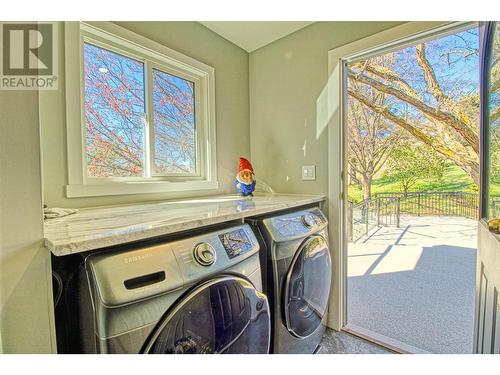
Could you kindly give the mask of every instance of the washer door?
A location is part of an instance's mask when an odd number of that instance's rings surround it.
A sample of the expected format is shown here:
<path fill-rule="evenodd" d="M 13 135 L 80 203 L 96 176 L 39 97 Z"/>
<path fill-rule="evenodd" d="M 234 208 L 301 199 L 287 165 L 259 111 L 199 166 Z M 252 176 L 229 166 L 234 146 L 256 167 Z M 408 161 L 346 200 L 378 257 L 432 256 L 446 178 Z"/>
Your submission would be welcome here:
<path fill-rule="evenodd" d="M 293 259 L 286 277 L 283 296 L 284 300 L 282 305 L 284 309 L 285 324 L 289 332 L 295 336 L 300 338 L 304 338 L 312 334 L 319 326 L 327 308 L 329 292 L 331 285 L 331 275 L 332 275 L 330 254 L 326 240 L 322 236 L 316 235 L 308 238 L 302 245 L 296 253 Z"/>
<path fill-rule="evenodd" d="M 166 314 L 158 324 L 145 346 L 144 353 L 158 354 L 175 353 L 190 353 L 194 354 L 209 353 L 268 353 L 270 342 L 270 318 L 268 301 L 265 295 L 255 289 L 250 281 L 236 276 L 221 276 L 201 284 L 190 291 Z"/>

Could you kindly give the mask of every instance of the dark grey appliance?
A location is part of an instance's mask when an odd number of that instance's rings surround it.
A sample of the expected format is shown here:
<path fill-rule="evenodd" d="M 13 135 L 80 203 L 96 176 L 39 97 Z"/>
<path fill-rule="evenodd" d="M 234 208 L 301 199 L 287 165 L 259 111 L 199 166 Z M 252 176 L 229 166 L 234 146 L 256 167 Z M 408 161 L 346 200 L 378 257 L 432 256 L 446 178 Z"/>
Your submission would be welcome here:
<path fill-rule="evenodd" d="M 319 351 L 322 337 L 325 327 L 325 321 L 332 276 L 331 258 L 328 243 L 327 220 L 323 213 L 317 208 L 311 208 L 286 214 L 253 220 L 258 235 L 262 237 L 266 248 L 267 274 L 265 290 L 270 299 L 273 313 L 272 321 L 273 333 L 272 353 L 315 353 Z"/>
<path fill-rule="evenodd" d="M 87 302 L 83 301 L 81 310 L 83 352 L 92 353 L 268 353 L 270 344 L 270 314 L 267 298 L 262 292 L 261 273 L 258 242 L 249 226 L 245 224 L 178 241 L 130 250 L 108 253 L 104 251 L 89 255 L 85 261 L 86 286 L 81 292 L 83 298 L 87 297 Z"/>

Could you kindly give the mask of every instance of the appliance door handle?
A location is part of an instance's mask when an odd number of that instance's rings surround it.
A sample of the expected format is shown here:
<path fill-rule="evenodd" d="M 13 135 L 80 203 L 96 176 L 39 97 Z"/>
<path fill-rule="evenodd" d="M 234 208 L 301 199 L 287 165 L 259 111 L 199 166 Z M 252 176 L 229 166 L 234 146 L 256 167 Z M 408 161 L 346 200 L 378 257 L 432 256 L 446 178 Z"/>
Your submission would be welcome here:
<path fill-rule="evenodd" d="M 128 279 L 123 282 L 126 289 L 131 290 L 143 287 L 164 281 L 166 277 L 165 271 L 161 271 L 159 272 L 153 273 L 129 279 Z"/>

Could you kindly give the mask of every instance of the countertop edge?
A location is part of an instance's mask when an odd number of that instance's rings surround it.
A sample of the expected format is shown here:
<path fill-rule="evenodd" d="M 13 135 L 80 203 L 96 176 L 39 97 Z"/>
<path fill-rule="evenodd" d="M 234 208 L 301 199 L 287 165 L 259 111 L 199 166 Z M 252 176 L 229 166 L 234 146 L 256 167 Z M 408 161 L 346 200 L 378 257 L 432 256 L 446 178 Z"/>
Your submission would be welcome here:
<path fill-rule="evenodd" d="M 125 240 L 121 240 L 118 235 L 79 241 L 69 244 L 58 244 L 53 242 L 45 236 L 44 241 L 45 247 L 49 250 L 56 256 L 62 256 L 96 250 L 118 245 L 175 233 L 205 226 L 213 225 L 233 220 L 242 219 L 248 217 L 266 214 L 284 210 L 291 208 L 304 206 L 310 204 L 324 202 L 327 196 L 321 195 L 314 196 L 308 195 L 282 194 L 275 194 L 279 196 L 297 196 L 296 202 L 277 203 L 271 207 L 258 208 L 253 210 L 238 212 L 211 218 L 196 219 L 188 220 L 184 222 L 172 224 L 168 224 L 154 228 L 130 233 Z"/>

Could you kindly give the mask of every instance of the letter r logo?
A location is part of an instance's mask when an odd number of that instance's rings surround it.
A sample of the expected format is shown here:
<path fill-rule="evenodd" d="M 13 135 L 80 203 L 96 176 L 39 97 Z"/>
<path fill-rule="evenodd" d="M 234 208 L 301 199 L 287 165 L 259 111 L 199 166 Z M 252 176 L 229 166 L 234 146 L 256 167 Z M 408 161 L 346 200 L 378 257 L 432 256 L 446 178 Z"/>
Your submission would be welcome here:
<path fill-rule="evenodd" d="M 53 75 L 53 35 L 52 24 L 40 24 L 32 23 L 30 24 L 2 23 L 2 75 L 25 75 L 29 76 L 38 75 Z"/>

